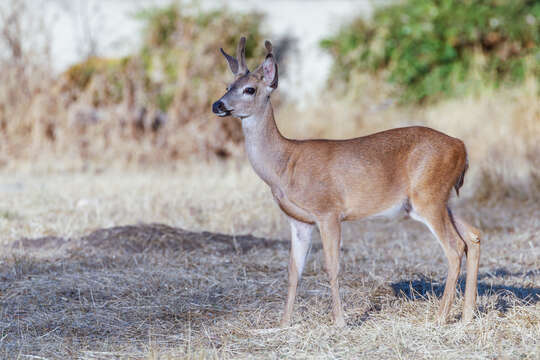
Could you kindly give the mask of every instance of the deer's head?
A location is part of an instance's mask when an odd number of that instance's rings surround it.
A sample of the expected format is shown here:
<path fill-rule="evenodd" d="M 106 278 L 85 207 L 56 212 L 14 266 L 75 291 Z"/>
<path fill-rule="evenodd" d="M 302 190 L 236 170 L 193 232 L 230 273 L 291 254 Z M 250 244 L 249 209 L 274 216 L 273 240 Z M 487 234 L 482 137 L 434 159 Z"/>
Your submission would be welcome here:
<path fill-rule="evenodd" d="M 266 103 L 273 90 L 277 88 L 278 84 L 278 71 L 277 64 L 272 53 L 272 44 L 268 41 L 265 42 L 267 54 L 263 62 L 252 72 L 247 68 L 245 58 L 245 48 L 246 38 L 242 36 L 237 49 L 236 58 L 227 54 L 223 49 L 220 49 L 227 61 L 234 76 L 234 80 L 227 88 L 227 92 L 217 101 L 212 105 L 212 111 L 219 116 L 223 117 L 231 115 L 240 119 L 248 117 L 254 114 L 260 107 Z"/>

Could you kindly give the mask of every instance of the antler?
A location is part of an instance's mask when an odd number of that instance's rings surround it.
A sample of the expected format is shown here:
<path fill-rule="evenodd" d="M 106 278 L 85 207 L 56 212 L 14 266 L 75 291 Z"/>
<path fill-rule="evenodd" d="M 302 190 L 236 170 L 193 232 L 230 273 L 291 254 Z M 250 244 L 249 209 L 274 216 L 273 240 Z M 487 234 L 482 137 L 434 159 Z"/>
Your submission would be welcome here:
<path fill-rule="evenodd" d="M 236 57 L 238 61 L 239 65 L 238 74 L 246 73 L 249 71 L 246 65 L 245 57 L 245 53 L 246 37 L 241 37 L 241 38 L 238 44 Z"/>
<path fill-rule="evenodd" d="M 246 65 L 245 56 L 245 49 L 246 39 L 245 37 L 241 37 L 237 47 L 236 58 L 228 54 L 221 47 L 220 50 L 222 54 L 223 54 L 227 61 L 231 70 L 235 76 L 242 75 L 248 73 L 249 71 Z"/>
<path fill-rule="evenodd" d="M 223 48 L 220 48 L 221 53 L 223 54 L 227 61 L 232 72 L 236 75 L 238 72 L 239 64 L 238 66 L 238 61 L 232 56 L 231 56 L 224 51 Z"/>

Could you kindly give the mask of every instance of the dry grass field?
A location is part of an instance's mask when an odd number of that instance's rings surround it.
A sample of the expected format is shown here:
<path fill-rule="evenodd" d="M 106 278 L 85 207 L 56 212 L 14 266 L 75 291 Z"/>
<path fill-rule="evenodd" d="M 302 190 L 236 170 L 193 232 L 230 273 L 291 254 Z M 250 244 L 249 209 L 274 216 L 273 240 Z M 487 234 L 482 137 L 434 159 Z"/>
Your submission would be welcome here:
<path fill-rule="evenodd" d="M 86 163 L 60 156 L 7 163 L 0 172 L 0 307 L 0 358 L 73 359 L 263 358 L 532 359 L 540 358 L 540 221 L 538 147 L 540 106 L 534 90 L 524 88 L 473 99 L 453 100 L 423 110 L 394 107 L 376 113 L 335 101 L 323 109 L 309 109 L 302 113 L 286 106 L 277 113 L 280 126 L 287 135 L 343 137 L 411 123 L 426 124 L 463 138 L 468 146 L 471 164 L 460 199 L 451 199 L 457 212 L 483 231 L 477 318 L 467 326 L 460 322 L 462 299 L 459 295 L 449 325 L 437 326 L 434 319 L 446 274 L 446 261 L 438 244 L 425 226 L 404 217 L 392 220 L 370 219 L 345 225 L 341 265 L 341 292 L 349 325 L 344 329 L 335 328 L 330 317 L 330 295 L 317 234 L 301 284 L 292 328 L 276 329 L 285 299 L 289 241 L 288 227 L 266 187 L 242 159 L 207 164 L 180 162 L 139 168 L 119 163 Z M 458 290 L 461 295 L 465 282 L 460 281 Z"/>
<path fill-rule="evenodd" d="M 322 263 L 321 241 L 316 234 L 299 294 L 292 328 L 275 329 L 286 295 L 286 280 L 289 244 L 286 225 L 266 188 L 246 166 L 190 166 L 182 170 L 108 171 L 100 174 L 71 172 L 32 176 L 3 172 L 0 177 L 2 253 L 0 261 L 0 358 L 164 359 L 175 358 L 355 358 L 534 359 L 540 357 L 540 207 L 537 201 L 510 198 L 478 202 L 471 196 L 454 201 L 458 212 L 483 230 L 477 318 L 468 326 L 459 322 L 462 300 L 459 295 L 449 326 L 436 326 L 434 319 L 446 272 L 445 256 L 429 231 L 420 223 L 403 218 L 393 220 L 373 219 L 345 225 L 342 255 L 341 291 L 347 315 L 347 329 L 334 328 L 330 316 L 330 294 Z"/>

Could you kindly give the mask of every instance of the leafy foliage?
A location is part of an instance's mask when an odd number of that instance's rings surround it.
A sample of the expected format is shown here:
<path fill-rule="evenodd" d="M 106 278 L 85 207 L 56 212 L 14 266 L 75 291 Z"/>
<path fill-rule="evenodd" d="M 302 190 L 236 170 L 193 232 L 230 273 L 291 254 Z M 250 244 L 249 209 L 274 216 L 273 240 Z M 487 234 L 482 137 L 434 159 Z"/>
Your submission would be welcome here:
<path fill-rule="evenodd" d="M 256 14 L 238 14 L 229 12 L 225 10 L 214 10 L 206 12 L 198 11 L 192 15 L 189 11 L 183 12 L 176 4 L 165 8 L 151 10 L 138 15 L 146 24 L 144 43 L 140 55 L 146 77 L 146 83 L 156 85 L 151 89 L 154 94 L 153 101 L 163 110 L 167 110 L 182 90 L 180 85 L 189 84 L 189 91 L 193 94 L 208 90 L 207 85 L 219 83 L 214 80 L 215 74 L 226 68 L 226 64 L 218 50 L 221 46 L 233 53 L 241 34 L 247 36 L 246 55 L 247 59 L 253 56 L 258 48 L 259 55 L 263 56 L 263 39 L 259 26 L 263 16 Z M 213 97 L 205 96 L 204 101 L 205 110 Z M 216 91 L 210 91 L 210 95 Z"/>
<path fill-rule="evenodd" d="M 263 39 L 259 26 L 262 16 L 257 14 L 243 15 L 220 10 L 190 14 L 189 8 L 184 9 L 174 4 L 164 8 L 156 8 L 139 13 L 136 17 L 145 23 L 143 45 L 139 53 L 120 59 L 111 59 L 92 57 L 69 68 L 65 73 L 70 86 L 84 92 L 96 77 L 104 77 L 107 84 L 114 83 L 119 92 L 110 100 L 117 103 L 122 100 L 122 79 L 128 77 L 142 79 L 145 92 L 151 95 L 146 99 L 146 105 L 155 106 L 164 111 L 168 110 L 181 86 L 186 85 L 192 90 L 216 82 L 210 80 L 218 73 L 217 69 L 225 71 L 226 64 L 218 50 L 220 46 L 233 53 L 241 33 L 248 37 L 246 48 L 246 58 L 254 56 L 257 48 L 259 55 L 263 55 Z"/>
<path fill-rule="evenodd" d="M 334 69 L 339 78 L 348 82 L 355 71 L 385 72 L 389 81 L 402 87 L 402 101 L 421 101 L 456 95 L 484 85 L 497 87 L 504 83 L 514 84 L 522 81 L 529 73 L 540 80 L 540 2 L 536 0 L 410 0 L 377 9 L 371 22 L 358 18 L 344 27 L 335 35 L 322 41 L 321 45 L 330 51 L 334 58 Z"/>
<path fill-rule="evenodd" d="M 80 63 L 73 65 L 64 73 L 66 84 L 71 90 L 80 93 L 88 89 L 92 81 L 97 77 L 104 79 L 102 86 L 101 92 L 103 96 L 99 96 L 95 92 L 91 97 L 91 102 L 93 106 L 107 105 L 109 103 L 118 103 L 124 98 L 124 84 L 123 80 L 128 69 L 130 57 L 115 59 L 102 58 L 93 56 Z"/>

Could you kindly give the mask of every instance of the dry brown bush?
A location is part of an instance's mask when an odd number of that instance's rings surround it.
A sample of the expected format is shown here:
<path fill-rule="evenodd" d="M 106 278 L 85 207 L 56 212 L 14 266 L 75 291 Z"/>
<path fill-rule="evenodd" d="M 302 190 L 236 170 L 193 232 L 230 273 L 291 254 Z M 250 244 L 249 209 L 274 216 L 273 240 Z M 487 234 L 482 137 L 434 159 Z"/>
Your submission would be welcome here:
<path fill-rule="evenodd" d="M 218 121 L 210 114 L 211 103 L 222 94 L 226 81 L 226 64 L 218 50 L 221 46 L 232 49 L 236 42 L 239 34 L 247 34 L 251 43 L 247 56 L 262 52 L 262 37 L 259 28 L 261 16 L 256 14 L 240 15 L 224 10 L 190 16 L 189 9 L 172 6 L 148 13 L 144 44 L 140 53 L 123 59 L 106 59 L 92 57 L 57 76 L 53 76 L 51 69 L 45 62 L 35 60 L 30 52 L 15 49 L 12 56 L 1 62 L 0 119 L 3 161 L 22 158 L 31 160 L 44 154 L 54 155 L 56 159 L 70 159 L 83 164 L 88 162 L 159 163 L 169 160 L 193 158 L 225 158 L 242 152 L 241 124 L 232 118 Z M 22 1 L 20 7 L 13 7 L 9 16 L 16 20 L 14 25 L 6 22 L 3 39 L 8 44 L 14 43 L 5 34 L 9 34 L 20 43 L 24 35 L 16 22 L 29 14 Z M 163 24 L 163 19 L 169 19 L 171 23 Z M 256 43 L 261 49 L 255 50 Z"/>

